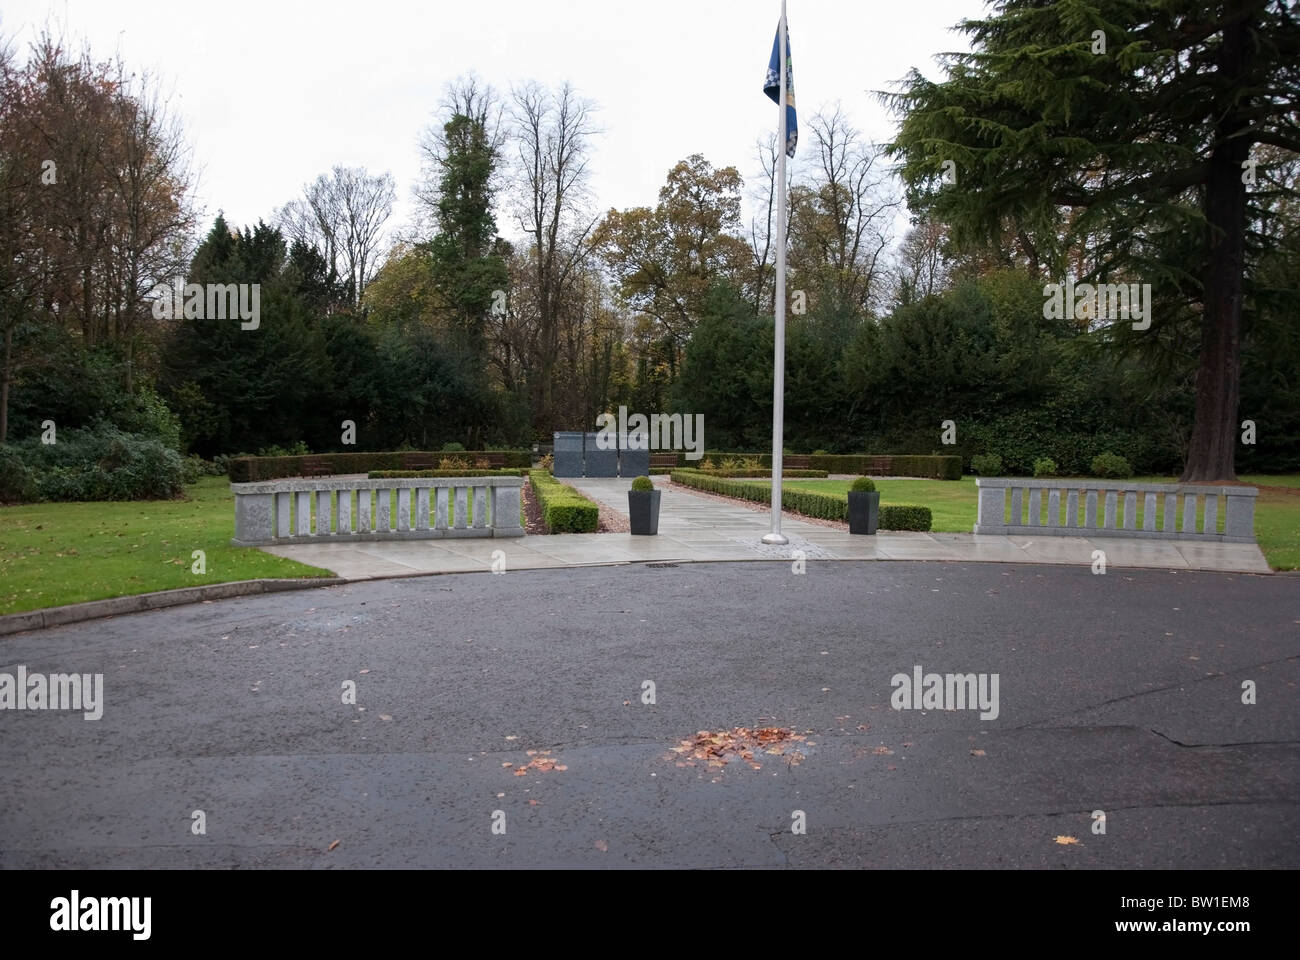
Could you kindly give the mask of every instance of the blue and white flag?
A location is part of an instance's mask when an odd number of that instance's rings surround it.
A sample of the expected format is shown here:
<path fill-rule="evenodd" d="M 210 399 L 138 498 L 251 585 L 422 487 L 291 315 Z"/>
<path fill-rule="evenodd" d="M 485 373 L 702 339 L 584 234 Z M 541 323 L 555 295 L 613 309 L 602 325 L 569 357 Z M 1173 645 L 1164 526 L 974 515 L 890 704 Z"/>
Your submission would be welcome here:
<path fill-rule="evenodd" d="M 786 35 L 786 93 L 787 129 L 786 152 L 789 158 L 794 158 L 798 136 L 797 118 L 788 25 Z M 780 72 L 779 49 L 780 45 L 780 26 L 778 25 L 763 89 L 765 94 L 774 102 L 779 104 Z"/>

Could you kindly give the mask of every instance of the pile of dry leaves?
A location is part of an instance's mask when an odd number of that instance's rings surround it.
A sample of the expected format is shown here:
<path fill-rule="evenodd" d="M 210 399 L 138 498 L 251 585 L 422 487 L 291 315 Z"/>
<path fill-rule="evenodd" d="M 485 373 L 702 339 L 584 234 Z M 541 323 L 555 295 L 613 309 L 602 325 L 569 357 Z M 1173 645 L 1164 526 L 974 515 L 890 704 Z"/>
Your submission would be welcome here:
<path fill-rule="evenodd" d="M 676 767 L 695 767 L 698 761 L 712 768 L 722 768 L 735 759 L 743 760 L 754 770 L 761 769 L 761 765 L 755 758 L 755 754 L 781 756 L 791 765 L 798 765 L 806 756 L 794 747 L 805 742 L 812 745 L 803 735 L 794 734 L 791 730 L 777 727 L 753 728 L 737 727 L 732 729 L 715 732 L 703 730 L 672 748 L 673 752 L 682 758 L 676 762 Z"/>
<path fill-rule="evenodd" d="M 503 762 L 501 767 L 512 768 L 513 776 L 525 776 L 530 769 L 544 773 L 553 770 L 563 772 L 568 769 L 566 765 L 559 764 L 556 758 L 551 757 L 551 750 L 528 750 L 525 754 L 531 758 L 526 764 L 518 765 L 508 762 Z"/>

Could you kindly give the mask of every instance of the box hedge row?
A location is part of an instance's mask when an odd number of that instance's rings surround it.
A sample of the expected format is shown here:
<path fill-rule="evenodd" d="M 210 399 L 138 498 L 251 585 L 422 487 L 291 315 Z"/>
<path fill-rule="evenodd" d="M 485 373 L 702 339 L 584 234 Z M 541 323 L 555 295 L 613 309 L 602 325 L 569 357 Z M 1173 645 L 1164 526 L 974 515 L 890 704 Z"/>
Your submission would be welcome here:
<path fill-rule="evenodd" d="M 760 503 L 769 503 L 771 499 L 771 488 L 769 484 L 750 483 L 740 480 L 710 476 L 694 470 L 678 470 L 671 474 L 672 481 L 701 490 Z M 782 508 L 816 518 L 841 521 L 847 521 L 847 498 L 788 488 L 782 488 Z"/>
<path fill-rule="evenodd" d="M 960 480 L 962 476 L 962 457 L 954 455 L 812 455 L 809 462 L 812 470 L 838 474 L 901 476 L 948 480 Z M 767 469 L 771 468 L 771 454 L 730 453 L 706 451 L 700 460 L 687 460 L 684 452 L 679 454 L 678 467 L 688 469 L 699 469 L 704 459 L 711 459 L 715 466 L 725 459 L 754 459 Z M 787 470 L 783 475 L 791 475 Z"/>
<path fill-rule="evenodd" d="M 599 511 L 597 505 L 580 494 L 573 488 L 557 481 L 547 472 L 535 470 L 529 474 L 529 482 L 543 515 L 543 519 L 550 533 L 588 533 L 597 531 L 599 522 Z"/>
<path fill-rule="evenodd" d="M 531 470 L 518 468 L 501 468 L 499 469 L 436 470 L 381 470 L 369 471 L 368 479 L 442 478 L 501 476 L 527 476 Z"/>
<path fill-rule="evenodd" d="M 771 486 L 706 475 L 696 470 L 677 470 L 670 475 L 673 482 L 705 491 L 760 503 L 771 503 Z M 848 522 L 848 497 L 782 487 L 782 508 L 814 518 Z M 932 513 L 930 507 L 915 505 L 891 505 L 880 507 L 878 528 L 884 530 L 929 532 L 932 525 Z"/>
<path fill-rule="evenodd" d="M 915 505 L 882 505 L 879 510 L 878 528 L 884 530 L 929 532 L 932 526 L 932 512 L 930 507 Z"/>
<path fill-rule="evenodd" d="M 710 470 L 697 467 L 690 467 L 685 469 L 705 475 L 732 479 L 739 478 L 770 478 L 772 473 L 770 467 L 756 470 L 715 468 Z M 827 479 L 828 473 L 824 470 L 802 469 L 791 469 L 787 468 L 782 471 L 783 478 L 800 479 Z M 665 472 L 672 472 L 666 469 Z"/>
<path fill-rule="evenodd" d="M 527 468 L 531 466 L 531 452 L 526 450 L 506 450 L 502 451 L 417 451 L 338 453 L 312 455 L 311 459 L 326 462 L 332 474 L 367 474 L 373 471 L 398 471 L 407 469 L 407 458 L 414 456 L 430 458 L 435 462 L 450 458 L 458 458 L 472 462 L 478 459 L 502 458 L 506 468 Z M 231 481 L 236 483 L 271 480 L 302 475 L 304 456 L 281 457 L 240 457 L 229 460 L 228 474 Z"/>

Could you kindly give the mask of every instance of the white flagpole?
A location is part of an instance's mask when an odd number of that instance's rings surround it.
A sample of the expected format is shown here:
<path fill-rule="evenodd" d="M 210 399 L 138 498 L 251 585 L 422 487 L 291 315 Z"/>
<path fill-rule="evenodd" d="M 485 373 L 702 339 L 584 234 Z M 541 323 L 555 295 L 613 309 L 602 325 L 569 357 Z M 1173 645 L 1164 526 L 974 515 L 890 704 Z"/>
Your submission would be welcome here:
<path fill-rule="evenodd" d="M 777 178 L 778 182 L 775 320 L 773 439 L 771 497 L 771 532 L 762 538 L 762 543 L 781 545 L 789 542 L 781 532 L 783 444 L 784 348 L 785 343 L 786 219 L 787 194 L 786 181 L 787 101 L 787 43 L 786 0 L 782 0 L 778 47 L 780 76 Z"/>

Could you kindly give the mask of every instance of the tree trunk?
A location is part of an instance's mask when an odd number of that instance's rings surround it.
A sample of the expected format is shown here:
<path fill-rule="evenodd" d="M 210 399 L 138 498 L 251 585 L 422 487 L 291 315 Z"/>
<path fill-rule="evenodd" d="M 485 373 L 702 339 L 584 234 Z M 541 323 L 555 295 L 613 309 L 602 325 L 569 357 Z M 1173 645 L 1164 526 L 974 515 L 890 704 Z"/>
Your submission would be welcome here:
<path fill-rule="evenodd" d="M 1244 266 L 1244 239 L 1246 223 L 1246 195 L 1241 166 L 1248 157 L 1251 141 L 1241 134 L 1249 124 L 1238 112 L 1250 108 L 1246 102 L 1234 104 L 1217 126 L 1217 145 L 1210 156 L 1206 193 L 1207 234 L 1200 364 L 1197 372 L 1194 422 L 1182 478 L 1182 482 L 1211 482 L 1236 480 L 1235 461 L 1240 380 L 1240 340 Z M 1245 23 L 1238 22 L 1227 25 L 1217 67 L 1224 78 L 1238 78 L 1244 71 L 1249 49 Z"/>

